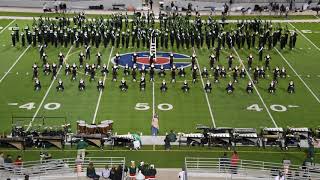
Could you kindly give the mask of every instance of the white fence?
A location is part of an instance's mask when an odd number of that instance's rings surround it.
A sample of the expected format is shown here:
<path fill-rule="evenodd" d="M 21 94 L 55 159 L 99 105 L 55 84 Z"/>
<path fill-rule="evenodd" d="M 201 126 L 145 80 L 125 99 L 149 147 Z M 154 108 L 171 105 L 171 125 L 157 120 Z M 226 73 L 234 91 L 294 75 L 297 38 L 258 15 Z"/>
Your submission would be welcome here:
<path fill-rule="evenodd" d="M 70 174 L 74 177 L 77 177 L 84 173 L 80 172 L 86 172 L 86 167 L 88 166 L 89 162 L 93 162 L 95 168 L 100 169 L 104 168 L 107 164 L 110 168 L 113 166 L 117 166 L 121 165 L 123 167 L 122 174 L 124 178 L 125 157 L 87 157 L 83 160 L 80 160 L 72 158 L 59 159 L 55 159 L 39 161 L 31 161 L 23 162 L 23 165 L 6 164 L 1 168 L 0 166 L 0 179 L 5 179 L 9 178 L 14 179 L 18 179 L 23 178 L 26 174 L 31 178 L 39 178 L 49 176 L 58 176 L 62 177 L 66 174 Z"/>
<path fill-rule="evenodd" d="M 185 157 L 185 164 L 187 176 L 189 180 L 195 177 L 201 177 L 205 179 L 207 177 L 219 177 L 225 179 L 273 179 L 281 172 L 283 173 L 287 180 L 305 180 L 309 179 L 316 180 L 320 179 L 320 168 L 312 165 L 302 166 L 293 165 L 281 163 L 274 163 L 259 161 L 244 160 L 240 160 L 233 166 L 229 158 L 201 158 Z"/>

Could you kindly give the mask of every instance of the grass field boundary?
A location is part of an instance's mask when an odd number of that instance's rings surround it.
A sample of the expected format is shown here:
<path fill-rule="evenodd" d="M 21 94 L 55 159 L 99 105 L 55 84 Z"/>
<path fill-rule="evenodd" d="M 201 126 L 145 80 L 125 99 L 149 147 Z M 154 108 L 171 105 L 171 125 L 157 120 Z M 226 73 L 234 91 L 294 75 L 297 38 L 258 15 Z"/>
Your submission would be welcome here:
<path fill-rule="evenodd" d="M 201 73 L 201 69 L 200 65 L 198 61 L 198 58 L 196 58 L 196 62 L 198 67 L 198 70 L 200 74 L 200 78 L 202 83 L 203 91 L 204 92 L 208 107 L 212 122 L 214 127 L 216 127 L 216 125 L 212 110 L 211 105 L 209 100 L 208 95 L 205 91 L 204 89 L 205 87 L 204 81 Z M 195 52 L 195 48 L 193 46 L 193 53 L 196 54 Z"/>
<path fill-rule="evenodd" d="M 254 84 L 250 74 L 247 70 L 247 69 L 244 64 L 241 58 L 235 48 L 233 46 L 233 49 L 237 56 L 241 65 L 243 66 L 245 70 L 247 75 L 248 75 L 248 77 L 252 83 L 253 86 L 255 90 L 261 101 L 267 112 L 275 127 L 279 127 L 278 126 L 275 121 L 267 106 L 258 90 L 255 84 Z"/>
<path fill-rule="evenodd" d="M 0 34 L 2 34 L 10 25 L 16 21 L 16 19 L 13 19 L 9 24 L 0 31 Z"/>
<path fill-rule="evenodd" d="M 55 81 L 55 79 L 52 79 L 51 83 L 46 92 L 41 102 L 32 118 L 32 119 L 29 124 L 26 130 L 27 131 L 31 128 L 32 124 L 35 119 L 35 118 L 38 114 L 43 104 L 51 89 Z M 74 46 L 71 46 L 66 55 L 66 57 L 64 61 L 66 61 L 73 47 Z M 62 68 L 62 66 L 60 66 L 57 72 L 57 74 L 58 76 Z"/>
<path fill-rule="evenodd" d="M 5 74 L 0 80 L 0 84 L 10 72 L 14 67 L 20 60 L 27 51 L 31 46 L 30 44 L 22 53 L 16 60 L 8 70 Z"/>
<path fill-rule="evenodd" d="M 301 77 L 295 70 L 292 66 L 288 61 L 279 50 L 275 47 L 275 49 L 277 52 L 287 64 L 292 70 L 300 80 L 310 92 L 318 102 L 319 104 L 320 102 L 320 101 L 318 97 L 316 95 L 306 83 Z"/>
<path fill-rule="evenodd" d="M 98 101 L 97 99 L 97 104 L 95 110 L 95 112 L 93 118 L 92 123 L 95 124 L 96 119 L 100 104 L 101 99 L 102 97 L 103 91 L 100 91 L 99 94 Z M 109 57 L 107 65 L 107 70 L 109 67 L 110 63 L 114 47 L 112 46 L 111 50 L 110 51 Z M 103 79 L 103 85 L 105 85 L 106 77 L 108 75 L 105 75 Z"/>
<path fill-rule="evenodd" d="M 291 23 L 289 22 L 290 25 L 294 28 L 308 41 L 319 51 L 320 51 L 320 48 L 316 45 L 307 37 L 297 28 Z"/>

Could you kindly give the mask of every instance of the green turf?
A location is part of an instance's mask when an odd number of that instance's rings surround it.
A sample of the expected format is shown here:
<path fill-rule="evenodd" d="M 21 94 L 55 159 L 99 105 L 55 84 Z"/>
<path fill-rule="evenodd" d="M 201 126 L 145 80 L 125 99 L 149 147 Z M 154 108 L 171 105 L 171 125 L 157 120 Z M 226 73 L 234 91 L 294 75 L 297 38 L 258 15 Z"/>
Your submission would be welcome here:
<path fill-rule="evenodd" d="M 285 67 L 289 76 L 285 79 L 280 79 L 276 94 L 271 95 L 267 92 L 267 88 L 272 78 L 272 72 L 266 72 L 269 77 L 260 80 L 257 86 L 261 99 L 256 91 L 250 95 L 245 92 L 246 85 L 249 79 L 241 79 L 235 86 L 235 93 L 228 95 L 225 91 L 225 87 L 232 77 L 228 77 L 213 85 L 213 92 L 208 94 L 208 101 L 213 115 L 212 119 L 200 78 L 196 84 L 189 83 L 191 88 L 190 93 L 183 93 L 180 89 L 183 80 L 191 80 L 191 71 L 187 67 L 187 76 L 183 78 L 177 77 L 177 83 L 170 83 L 170 76 L 168 72 L 166 78 L 169 89 L 167 93 L 161 93 L 159 89 L 162 79 L 157 76 L 154 85 L 154 91 L 155 111 L 160 115 L 160 134 L 162 135 L 171 130 L 178 132 L 194 132 L 196 124 L 202 124 L 212 126 L 214 122 L 218 127 L 251 127 L 255 128 L 280 126 L 278 127 L 307 127 L 314 128 L 319 126 L 318 120 L 320 104 L 314 96 L 320 98 L 320 83 L 319 60 L 320 51 L 305 38 L 307 38 L 320 48 L 319 23 L 291 23 L 300 30 L 311 30 L 311 33 L 303 33 L 306 37 L 299 34 L 296 48 L 292 50 L 284 49 L 279 51 L 301 78 L 303 83 L 276 50 L 265 50 L 265 54 L 269 52 L 272 57 L 271 67 Z M 40 78 L 42 85 L 42 90 L 34 93 L 32 77 L 32 65 L 36 62 L 40 65 L 38 47 L 30 47 L 3 80 L 0 84 L 0 107 L 1 131 L 9 132 L 11 128 L 11 116 L 58 116 L 65 117 L 71 124 L 73 132 L 76 128 L 76 121 L 80 119 L 92 123 L 98 100 L 99 93 L 96 88 L 97 80 L 89 83 L 89 77 L 82 74 L 78 75 L 86 80 L 87 88 L 85 92 L 77 91 L 78 81 L 72 82 L 69 76 L 64 75 L 64 68 L 57 77 L 64 81 L 65 92 L 56 92 L 55 88 L 57 84 L 56 80 L 50 90 L 48 89 L 52 81 L 50 76 L 45 76 L 40 71 Z M 131 77 L 124 77 L 121 68 L 117 82 L 112 82 L 109 74 L 106 80 L 106 87 L 102 94 L 95 122 L 110 119 L 114 121 L 114 131 L 120 133 L 137 132 L 150 135 L 150 122 L 152 114 L 153 98 L 152 83 L 147 81 L 147 91 L 139 92 L 139 82 L 131 82 Z M 163 167 L 181 167 L 184 156 L 219 157 L 222 152 L 193 152 L 195 149 L 184 149 L 183 152 L 177 151 L 168 152 L 160 151 L 153 152 L 147 148 L 142 152 L 118 151 L 96 152 L 90 155 L 95 156 L 100 156 L 104 153 L 113 156 L 125 156 L 129 159 L 155 161 L 155 157 L 161 157 L 156 163 Z M 4 30 L 0 35 L 0 50 L 1 54 L 0 69 L 0 77 L 1 79 L 27 47 L 23 47 L 19 44 L 15 47 L 11 47 L 11 41 L 10 30 Z M 295 153 L 285 153 L 263 154 L 268 151 L 248 152 L 243 152 L 241 158 L 257 160 L 280 161 L 284 158 L 289 158 L 300 164 L 304 158 L 303 152 Z M 66 54 L 70 50 L 67 63 L 78 62 L 78 54 L 84 48 L 64 47 L 55 48 L 49 45 L 47 51 L 49 62 L 57 62 L 57 56 L 60 51 Z M 124 49 L 126 48 L 105 48 L 100 45 L 100 49 L 92 48 L 90 64 L 94 62 L 96 52 L 100 51 L 103 56 L 103 63 L 108 63 L 109 57 L 113 57 L 117 52 L 122 53 L 137 51 L 149 51 L 147 47 Z M 195 49 L 201 69 L 209 66 L 208 58 L 212 51 L 205 48 Z M 64 119 L 48 119 L 43 126 L 41 118 L 36 118 L 32 123 L 34 129 L 55 125 L 60 126 Z M 258 61 L 257 50 L 235 49 L 246 66 L 246 58 L 250 52 L 255 56 L 254 67 L 264 65 Z M 219 64 L 227 66 L 226 56 L 232 52 L 235 57 L 234 65 L 240 65 L 238 58 L 233 50 L 223 49 Z M 193 54 L 193 49 L 166 49 L 158 48 L 157 51 L 175 52 L 189 55 Z M 120 92 L 118 87 L 122 77 L 127 79 L 129 87 L 128 92 Z M 290 79 L 296 83 L 296 94 L 287 94 L 286 89 Z M 158 104 L 170 103 L 174 108 L 168 111 L 158 110 Z M 136 103 L 148 103 L 149 109 L 144 111 L 135 110 Z M 43 107 L 49 103 L 58 103 L 62 106 L 56 110 L 48 110 Z M 73 156 L 74 152 L 66 151 L 62 153 L 52 152 L 58 157 L 68 157 Z M 38 152 L 25 151 L 25 159 L 35 159 Z M 274 111 L 271 105 L 284 106 L 287 110 L 283 112 Z M 263 111 L 246 110 L 249 105 L 257 104 Z M 32 21 L 18 20 L 11 25 L 17 23 L 21 28 Z M 19 106 L 34 102 L 34 108 L 28 109 L 19 108 Z M 9 20 L 0 20 L 0 26 L 5 27 L 12 21 Z M 23 124 L 28 125 L 32 118 L 25 118 Z M 9 106 L 8 103 L 18 103 L 18 106 Z M 296 105 L 300 107 L 289 108 L 288 105 Z M 175 163 L 167 163 L 172 159 Z M 294 29 L 289 23 L 288 28 Z M 103 78 L 98 72 L 98 78 Z M 208 77 L 212 81 L 214 77 Z M 157 150 L 163 148 L 158 146 Z M 266 106 L 262 104 L 262 99 Z"/>

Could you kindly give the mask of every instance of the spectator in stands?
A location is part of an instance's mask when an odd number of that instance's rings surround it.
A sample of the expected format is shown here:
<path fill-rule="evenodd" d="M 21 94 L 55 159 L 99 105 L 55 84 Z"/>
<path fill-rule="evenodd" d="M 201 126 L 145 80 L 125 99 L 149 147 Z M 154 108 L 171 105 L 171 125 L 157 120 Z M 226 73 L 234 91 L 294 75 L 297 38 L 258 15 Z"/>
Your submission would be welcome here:
<path fill-rule="evenodd" d="M 237 174 L 237 170 L 238 166 L 239 156 L 237 152 L 238 151 L 234 151 L 231 157 L 231 170 L 232 174 Z"/>
<path fill-rule="evenodd" d="M 149 179 L 151 178 L 154 179 L 155 178 L 157 173 L 156 169 L 155 169 L 153 164 L 151 164 L 149 169 L 148 170 L 148 177 L 146 178 L 150 178 Z"/>
<path fill-rule="evenodd" d="M 117 167 L 113 166 L 110 171 L 110 176 L 109 177 L 111 180 L 115 180 L 116 177 L 115 173 L 116 175 L 116 168 Z"/>
<path fill-rule="evenodd" d="M 4 166 L 4 153 L 2 152 L 0 152 L 0 170 L 2 170 Z"/>
<path fill-rule="evenodd" d="M 155 113 L 152 119 L 151 129 L 152 135 L 153 136 L 157 136 L 157 135 L 159 131 L 159 125 L 158 121 L 159 121 L 157 113 L 156 115 Z"/>
<path fill-rule="evenodd" d="M 181 170 L 178 175 L 179 180 L 185 180 L 186 179 L 185 175 L 186 177 L 185 168 L 182 168 L 182 172 Z"/>
<path fill-rule="evenodd" d="M 122 180 L 122 176 L 123 168 L 120 164 L 117 168 L 116 166 L 115 176 L 115 180 Z"/>
<path fill-rule="evenodd" d="M 219 160 L 220 166 L 221 171 L 224 171 L 228 168 L 229 164 L 229 157 L 228 159 L 227 154 L 225 151 L 222 157 L 221 156 Z"/>
<path fill-rule="evenodd" d="M 80 158 L 84 160 L 85 156 L 86 149 L 88 145 L 88 143 L 87 143 L 82 139 L 78 142 L 77 147 L 77 159 L 81 159 Z"/>
<path fill-rule="evenodd" d="M 129 174 L 130 180 L 134 180 L 136 175 L 137 169 L 136 164 L 135 166 L 135 161 L 131 161 L 131 164 L 129 168 Z"/>
<path fill-rule="evenodd" d="M 97 180 L 101 177 L 100 176 L 96 174 L 95 167 L 94 168 L 93 162 L 90 162 L 87 168 L 86 176 L 93 179 L 93 180 Z"/>
<path fill-rule="evenodd" d="M 12 156 L 11 155 L 7 155 L 5 159 L 4 158 L 4 163 L 7 164 L 12 164 L 13 163 Z"/>
<path fill-rule="evenodd" d="M 110 178 L 110 169 L 108 165 L 107 164 L 103 170 L 102 169 L 101 175 L 103 178 L 109 180 Z"/>
<path fill-rule="evenodd" d="M 153 7 L 153 0 L 149 0 L 150 8 L 152 11 Z"/>
<path fill-rule="evenodd" d="M 136 174 L 136 180 L 145 180 L 145 177 L 139 169 L 137 176 Z"/>
<path fill-rule="evenodd" d="M 280 171 L 279 170 L 279 175 L 275 177 L 275 180 L 285 180 L 285 177 L 284 177 L 282 172 Z"/>
<path fill-rule="evenodd" d="M 17 157 L 17 158 L 14 163 L 15 166 L 22 166 L 23 163 L 22 158 L 20 155 L 18 156 Z"/>

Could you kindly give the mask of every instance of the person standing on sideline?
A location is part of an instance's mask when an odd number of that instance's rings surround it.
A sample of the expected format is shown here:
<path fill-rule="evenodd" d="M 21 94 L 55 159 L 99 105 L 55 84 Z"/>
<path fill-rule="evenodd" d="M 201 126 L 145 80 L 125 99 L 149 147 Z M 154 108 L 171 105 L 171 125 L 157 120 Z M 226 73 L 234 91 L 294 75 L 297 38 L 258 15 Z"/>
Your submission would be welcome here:
<path fill-rule="evenodd" d="M 87 143 L 82 139 L 78 142 L 77 147 L 77 159 L 78 159 L 82 158 L 80 159 L 84 160 L 85 156 L 86 149 L 88 145 L 88 143 Z"/>
<path fill-rule="evenodd" d="M 234 151 L 231 157 L 231 170 L 232 174 L 237 174 L 237 170 L 238 166 L 239 156 L 237 152 L 235 151 Z"/>
<path fill-rule="evenodd" d="M 157 136 L 159 131 L 159 122 L 158 124 L 159 119 L 157 114 L 154 114 L 153 119 L 152 117 L 151 130 L 152 136 Z"/>
<path fill-rule="evenodd" d="M 152 11 L 153 7 L 153 0 L 149 0 L 150 8 Z"/>
<path fill-rule="evenodd" d="M 179 180 L 185 180 L 186 179 L 185 175 L 186 177 L 185 168 L 182 168 L 182 172 L 181 170 L 178 175 Z"/>

